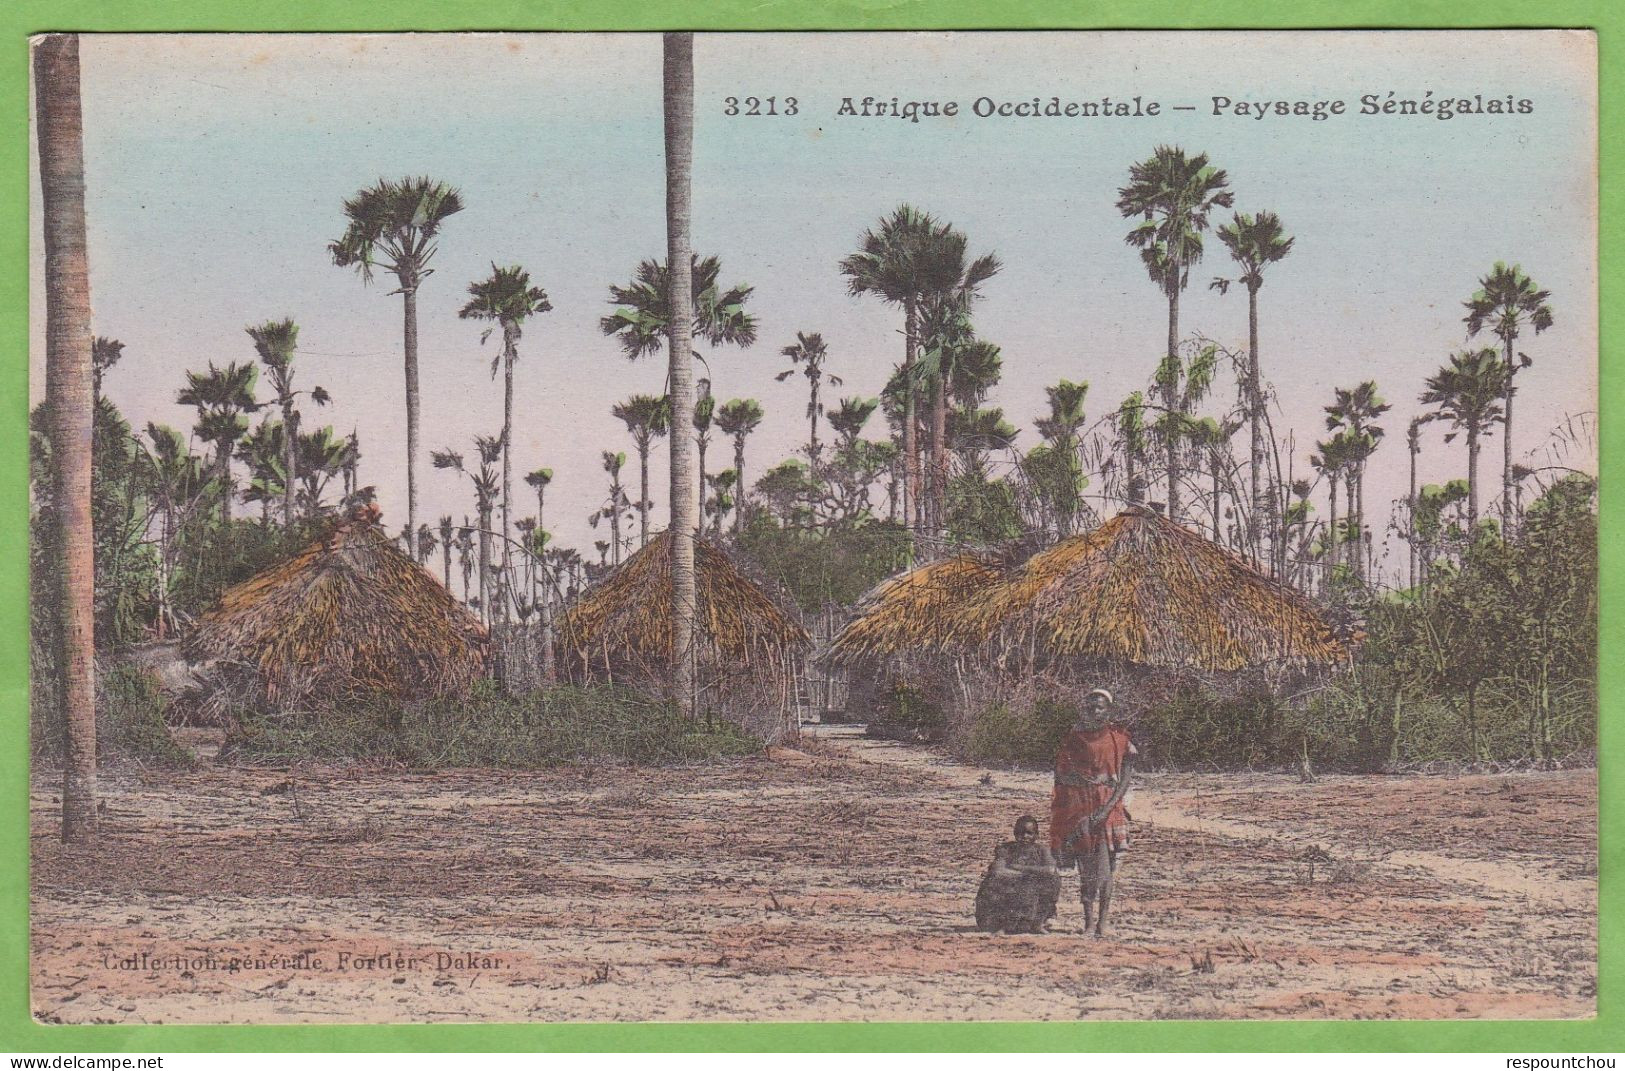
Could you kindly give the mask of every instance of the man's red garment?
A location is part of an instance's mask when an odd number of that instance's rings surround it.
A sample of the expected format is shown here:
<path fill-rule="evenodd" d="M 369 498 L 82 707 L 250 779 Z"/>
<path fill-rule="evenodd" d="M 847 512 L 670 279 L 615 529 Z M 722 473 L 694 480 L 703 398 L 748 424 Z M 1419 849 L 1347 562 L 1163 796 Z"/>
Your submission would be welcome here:
<path fill-rule="evenodd" d="M 1052 851 L 1059 862 L 1096 850 L 1103 838 L 1114 851 L 1128 845 L 1128 819 L 1121 800 L 1112 809 L 1103 822 L 1092 829 L 1080 829 L 1088 817 L 1106 805 L 1113 793 L 1126 757 L 1137 753 L 1127 731 L 1119 725 L 1110 724 L 1098 729 L 1069 732 L 1057 756 L 1050 831 Z"/>

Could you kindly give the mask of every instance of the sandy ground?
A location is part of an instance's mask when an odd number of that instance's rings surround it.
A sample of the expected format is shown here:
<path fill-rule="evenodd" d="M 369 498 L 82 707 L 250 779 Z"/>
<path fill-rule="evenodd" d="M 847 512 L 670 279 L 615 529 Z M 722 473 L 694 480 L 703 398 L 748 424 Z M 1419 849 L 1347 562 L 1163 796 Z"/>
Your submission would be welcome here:
<path fill-rule="evenodd" d="M 34 782 L 33 1008 L 47 1022 L 305 1022 L 1274 1018 L 1548 1018 L 1593 1016 L 1596 1004 L 1596 772 L 1453 777 L 1326 777 L 1310 785 L 1282 775 L 1145 775 L 1132 800 L 1136 838 L 1121 875 L 1114 930 L 1102 941 L 1083 935 L 1075 893 L 1049 936 L 1001 937 L 975 932 L 969 912 L 980 870 L 1020 813 L 1047 814 L 1048 777 L 961 767 L 928 753 L 831 726 L 794 749 L 721 766 L 676 770 L 572 769 L 535 773 L 473 770 L 421 775 L 357 768 L 104 775 L 104 839 L 92 852 L 65 853 L 56 838 L 59 804 L 50 777 Z"/>

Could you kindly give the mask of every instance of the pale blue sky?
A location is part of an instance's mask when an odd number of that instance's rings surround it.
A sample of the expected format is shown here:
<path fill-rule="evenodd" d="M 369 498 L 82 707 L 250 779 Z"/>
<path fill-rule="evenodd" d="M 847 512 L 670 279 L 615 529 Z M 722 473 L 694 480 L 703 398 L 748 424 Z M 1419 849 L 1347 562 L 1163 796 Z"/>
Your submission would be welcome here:
<path fill-rule="evenodd" d="M 1298 243 L 1261 292 L 1263 369 L 1280 391 L 1278 426 L 1298 429 L 1300 474 L 1332 389 L 1373 377 L 1395 407 L 1367 488 L 1374 520 L 1405 490 L 1404 430 L 1424 378 L 1464 341 L 1460 304 L 1496 259 L 1516 260 L 1553 294 L 1556 328 L 1519 344 L 1537 363 L 1522 379 L 1515 447 L 1533 451 L 1563 414 L 1595 408 L 1595 47 L 1588 33 L 702 35 L 696 40 L 695 250 L 722 256 L 726 280 L 752 283 L 761 339 L 752 350 L 708 353 L 719 397 L 756 396 L 770 413 L 747 458 L 757 476 L 805 438 L 803 380 L 772 381 L 797 330 L 823 332 L 846 393 L 874 395 L 901 354 L 900 313 L 847 295 L 836 265 L 866 227 L 904 200 L 952 222 L 1006 264 L 975 312 L 980 333 L 1004 347 L 1006 376 L 993 397 L 1031 445 L 1046 382 L 1089 379 L 1091 420 L 1144 383 L 1166 338 L 1166 303 L 1145 277 L 1113 202 L 1130 164 L 1162 142 L 1205 153 L 1228 172 L 1240 211 L 1276 210 Z M 585 515 L 604 499 L 598 451 L 631 447 L 609 406 L 631 393 L 662 390 L 662 361 L 626 362 L 597 328 L 610 285 L 664 250 L 659 37 L 651 35 L 301 36 L 87 36 L 82 43 L 94 328 L 128 345 L 106 388 L 133 421 L 191 422 L 172 401 L 184 369 L 254 357 L 244 325 L 291 315 L 301 324 L 300 383 L 326 385 L 337 403 L 317 419 L 362 435 L 364 483 L 375 483 L 392 529 L 405 521 L 400 300 L 332 265 L 324 246 L 342 231 L 341 199 L 383 175 L 428 174 L 460 186 L 469 208 L 449 221 L 419 306 L 424 404 L 420 520 L 469 511 L 464 483 L 427 467 L 427 451 L 500 429 L 501 397 L 478 326 L 455 319 L 469 284 L 497 263 L 522 262 L 556 308 L 527 327 L 518 376 L 515 472 L 554 467 L 547 519 L 561 540 L 593 553 Z M 1214 118 L 1209 99 L 1345 98 L 1393 89 L 1404 96 L 1520 96 L 1536 102 L 1530 116 Z M 1164 102 L 1157 119 L 979 119 L 963 114 L 982 93 L 999 99 L 1141 97 Z M 1245 346 L 1246 295 L 1217 296 L 1205 284 L 1230 266 L 1215 239 L 1183 302 L 1182 329 Z M 843 95 L 960 101 L 962 117 L 918 123 L 834 116 Z M 723 96 L 797 96 L 797 117 L 725 118 Z M 1464 451 L 1431 435 L 1421 469 L 1429 482 L 1463 474 Z M 651 482 L 663 517 L 665 465 L 657 460 Z M 1498 466 L 1499 441 L 1485 451 L 1485 476 Z M 521 484 L 517 516 L 534 510 Z"/>

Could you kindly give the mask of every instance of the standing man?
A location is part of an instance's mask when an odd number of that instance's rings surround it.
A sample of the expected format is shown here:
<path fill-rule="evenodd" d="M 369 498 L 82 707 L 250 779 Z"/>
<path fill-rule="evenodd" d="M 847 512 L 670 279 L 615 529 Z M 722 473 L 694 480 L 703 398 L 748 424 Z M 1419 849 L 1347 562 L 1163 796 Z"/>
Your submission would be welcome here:
<path fill-rule="evenodd" d="M 1086 933 L 1092 927 L 1097 937 L 1103 935 L 1120 853 L 1129 846 L 1129 819 L 1123 804 L 1137 752 L 1126 729 L 1109 718 L 1114 697 L 1104 688 L 1090 691 L 1074 727 L 1063 742 L 1056 761 L 1050 832 L 1053 854 L 1061 867 L 1078 866 Z"/>

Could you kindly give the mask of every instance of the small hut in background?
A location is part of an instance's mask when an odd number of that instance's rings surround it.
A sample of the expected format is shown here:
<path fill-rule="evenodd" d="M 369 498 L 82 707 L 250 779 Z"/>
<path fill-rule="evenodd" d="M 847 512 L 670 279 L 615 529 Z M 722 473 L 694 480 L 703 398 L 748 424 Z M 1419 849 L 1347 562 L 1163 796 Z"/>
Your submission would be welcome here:
<path fill-rule="evenodd" d="M 839 664 L 849 664 L 913 652 L 961 650 L 978 638 L 966 631 L 965 607 L 976 605 L 1004 583 L 1005 573 L 997 561 L 981 555 L 962 554 L 932 562 L 887 579 L 866 594 L 855 608 L 855 618 L 831 641 L 829 658 Z"/>
<path fill-rule="evenodd" d="M 1331 664 L 1345 660 L 1346 651 L 1327 623 L 1301 593 L 1261 573 L 1236 554 L 1146 508 L 1130 507 L 1092 532 L 1073 537 L 1034 555 L 1005 583 L 961 607 L 956 635 L 1055 658 L 1082 658 L 1149 667 L 1227 671 L 1272 664 Z"/>
<path fill-rule="evenodd" d="M 697 650 L 698 709 L 722 715 L 771 743 L 796 735 L 798 680 L 811 640 L 798 618 L 743 573 L 718 546 L 700 537 L 696 542 Z M 669 694 L 674 653 L 670 532 L 659 534 L 565 610 L 557 624 L 560 669 L 578 682 L 623 683 L 654 694 Z"/>
<path fill-rule="evenodd" d="M 960 719 L 1017 695 L 1023 702 L 1082 695 L 1090 686 L 1136 684 L 1126 709 L 1152 702 L 1194 676 L 1216 685 L 1237 681 L 1242 670 L 1260 670 L 1282 676 L 1316 672 L 1347 659 L 1346 647 L 1303 594 L 1260 573 L 1241 557 L 1150 510 L 1132 506 L 1098 528 L 1038 552 L 1009 570 L 991 558 L 964 555 L 928 564 L 882 583 L 861 603 L 861 612 L 831 644 L 828 658 L 881 689 L 902 681 Z"/>
<path fill-rule="evenodd" d="M 361 507 L 299 554 L 228 590 L 185 644 L 186 657 L 192 662 L 213 662 L 212 672 L 228 696 L 283 710 L 319 706 L 363 695 L 384 695 L 405 699 L 462 692 L 487 671 L 487 629 L 380 528 L 377 506 Z"/>
<path fill-rule="evenodd" d="M 967 631 L 965 609 L 990 596 L 1006 580 L 1005 570 L 997 560 L 983 555 L 965 553 L 931 562 L 886 579 L 864 596 L 856 606 L 854 618 L 834 637 L 824 655 L 826 663 L 847 671 L 847 711 L 872 713 L 862 715 L 874 725 L 873 713 L 889 701 L 887 694 L 900 685 L 918 691 L 926 702 L 939 707 L 951 702 L 954 676 L 952 657 L 978 646 L 980 635 Z"/>

